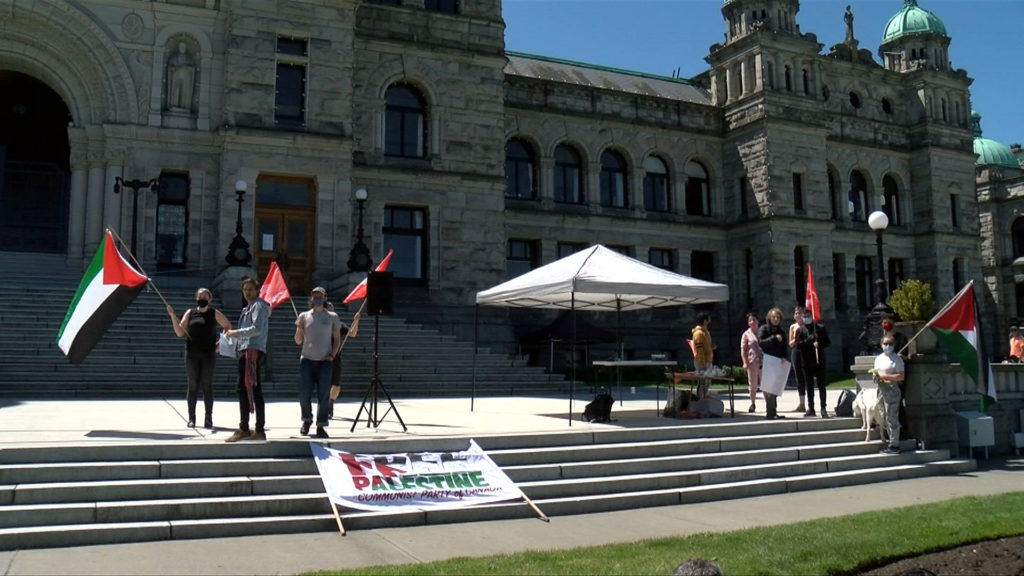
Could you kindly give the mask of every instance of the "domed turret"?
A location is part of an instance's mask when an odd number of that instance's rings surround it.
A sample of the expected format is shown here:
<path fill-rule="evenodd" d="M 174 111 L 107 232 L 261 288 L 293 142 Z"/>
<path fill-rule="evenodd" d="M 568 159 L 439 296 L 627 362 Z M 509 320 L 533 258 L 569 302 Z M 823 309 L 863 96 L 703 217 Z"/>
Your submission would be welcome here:
<path fill-rule="evenodd" d="M 930 34 L 935 35 L 947 36 L 946 28 L 943 23 L 936 15 L 929 11 L 921 8 L 917 4 L 917 0 L 905 0 L 903 8 L 889 20 L 882 37 L 882 44 L 906 35 Z"/>
<path fill-rule="evenodd" d="M 980 123 L 981 116 L 978 112 L 972 111 L 971 115 L 974 134 L 973 150 L 978 157 L 976 161 L 976 167 L 991 166 L 998 166 L 1017 169 L 1022 169 L 1015 156 L 1008 146 L 991 139 L 983 138 Z"/>
<path fill-rule="evenodd" d="M 887 69 L 900 72 L 908 72 L 926 68 L 936 70 L 950 70 L 948 51 L 950 40 L 944 24 L 935 14 L 918 6 L 917 0 L 904 0 L 904 7 L 887 22 L 879 48 L 879 53 Z"/>

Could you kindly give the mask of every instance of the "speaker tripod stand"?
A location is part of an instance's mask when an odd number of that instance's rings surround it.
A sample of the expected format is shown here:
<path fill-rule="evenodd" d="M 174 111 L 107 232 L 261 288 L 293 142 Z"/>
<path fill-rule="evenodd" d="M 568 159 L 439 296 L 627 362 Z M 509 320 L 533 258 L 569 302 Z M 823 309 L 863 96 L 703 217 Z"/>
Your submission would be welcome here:
<path fill-rule="evenodd" d="M 379 323 L 380 313 L 375 314 L 375 327 L 373 339 L 374 343 L 374 363 L 373 376 L 364 398 L 351 427 L 350 432 L 354 431 L 364 410 L 366 411 L 366 419 L 368 429 L 371 425 L 376 429 L 386 416 L 393 411 L 404 431 L 408 430 L 382 380 L 379 373 L 379 350 L 378 346 L 379 334 Z M 384 395 L 389 405 L 388 410 L 378 417 L 378 396 L 381 391 Z"/>

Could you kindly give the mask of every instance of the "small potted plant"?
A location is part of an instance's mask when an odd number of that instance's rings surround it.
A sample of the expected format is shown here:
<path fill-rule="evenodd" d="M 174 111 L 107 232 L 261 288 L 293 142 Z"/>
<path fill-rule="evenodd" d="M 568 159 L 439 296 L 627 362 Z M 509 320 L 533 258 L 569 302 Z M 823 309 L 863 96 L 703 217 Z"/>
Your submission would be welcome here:
<path fill-rule="evenodd" d="M 934 352 L 937 340 L 934 334 L 929 330 L 922 330 L 934 311 L 934 301 L 930 284 L 916 279 L 908 279 L 901 282 L 897 288 L 891 292 L 888 302 L 889 306 L 896 312 L 898 318 L 897 329 L 908 338 L 912 338 L 920 332 L 919 336 L 910 345 L 908 351 L 910 355 L 921 353 L 929 353 Z"/>

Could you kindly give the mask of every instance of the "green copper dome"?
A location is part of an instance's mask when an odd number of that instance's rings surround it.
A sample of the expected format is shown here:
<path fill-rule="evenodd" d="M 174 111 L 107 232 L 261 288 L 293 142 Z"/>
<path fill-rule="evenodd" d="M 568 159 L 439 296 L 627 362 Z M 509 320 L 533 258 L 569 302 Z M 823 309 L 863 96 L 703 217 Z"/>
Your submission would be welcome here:
<path fill-rule="evenodd" d="M 1018 169 L 1022 168 L 1009 147 L 997 141 L 982 137 L 982 131 L 980 125 L 981 115 L 977 112 L 972 110 L 971 118 L 975 136 L 973 144 L 974 153 L 978 156 L 975 166 L 990 166 L 994 165 Z"/>
<path fill-rule="evenodd" d="M 947 36 L 946 28 L 940 19 L 932 13 L 919 7 L 916 0 L 904 0 L 904 7 L 890 19 L 883 33 L 882 44 L 906 35 L 931 34 Z"/>

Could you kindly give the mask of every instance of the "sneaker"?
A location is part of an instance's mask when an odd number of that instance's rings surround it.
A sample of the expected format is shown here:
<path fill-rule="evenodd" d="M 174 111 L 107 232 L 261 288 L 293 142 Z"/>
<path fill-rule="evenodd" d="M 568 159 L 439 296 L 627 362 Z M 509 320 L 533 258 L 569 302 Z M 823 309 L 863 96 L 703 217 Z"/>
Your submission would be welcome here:
<path fill-rule="evenodd" d="M 253 432 L 251 436 L 246 440 L 253 441 L 267 441 L 267 438 L 265 432 L 260 430 L 256 430 L 258 431 Z"/>
<path fill-rule="evenodd" d="M 899 447 L 885 446 L 880 451 L 880 453 L 885 454 L 899 454 L 900 452 Z"/>
<path fill-rule="evenodd" d="M 823 408 L 820 413 L 820 417 L 823 419 L 825 419 L 829 418 L 829 416 L 826 410 L 826 409 Z"/>
<path fill-rule="evenodd" d="M 304 422 L 300 428 L 300 435 L 308 435 L 311 425 L 312 424 L 308 422 Z"/>
<path fill-rule="evenodd" d="M 756 409 L 756 407 L 754 403 L 751 403 L 748 409 L 748 413 L 754 413 Z"/>
<path fill-rule="evenodd" d="M 315 437 L 318 438 L 324 439 L 329 438 L 329 436 L 324 428 L 325 427 L 318 426 L 316 429 Z"/>
<path fill-rule="evenodd" d="M 206 416 L 205 420 L 204 421 L 204 428 L 211 430 L 214 428 L 211 416 Z"/>
<path fill-rule="evenodd" d="M 812 409 L 808 409 L 803 415 L 805 417 L 812 417 L 816 416 L 816 412 L 813 408 Z"/>
<path fill-rule="evenodd" d="M 187 421 L 187 427 L 190 428 L 195 428 L 195 420 L 196 419 L 192 418 Z"/>
<path fill-rule="evenodd" d="M 229 437 L 224 441 L 231 443 L 235 442 L 249 438 L 252 434 L 249 430 L 245 429 L 238 429 Z"/>

